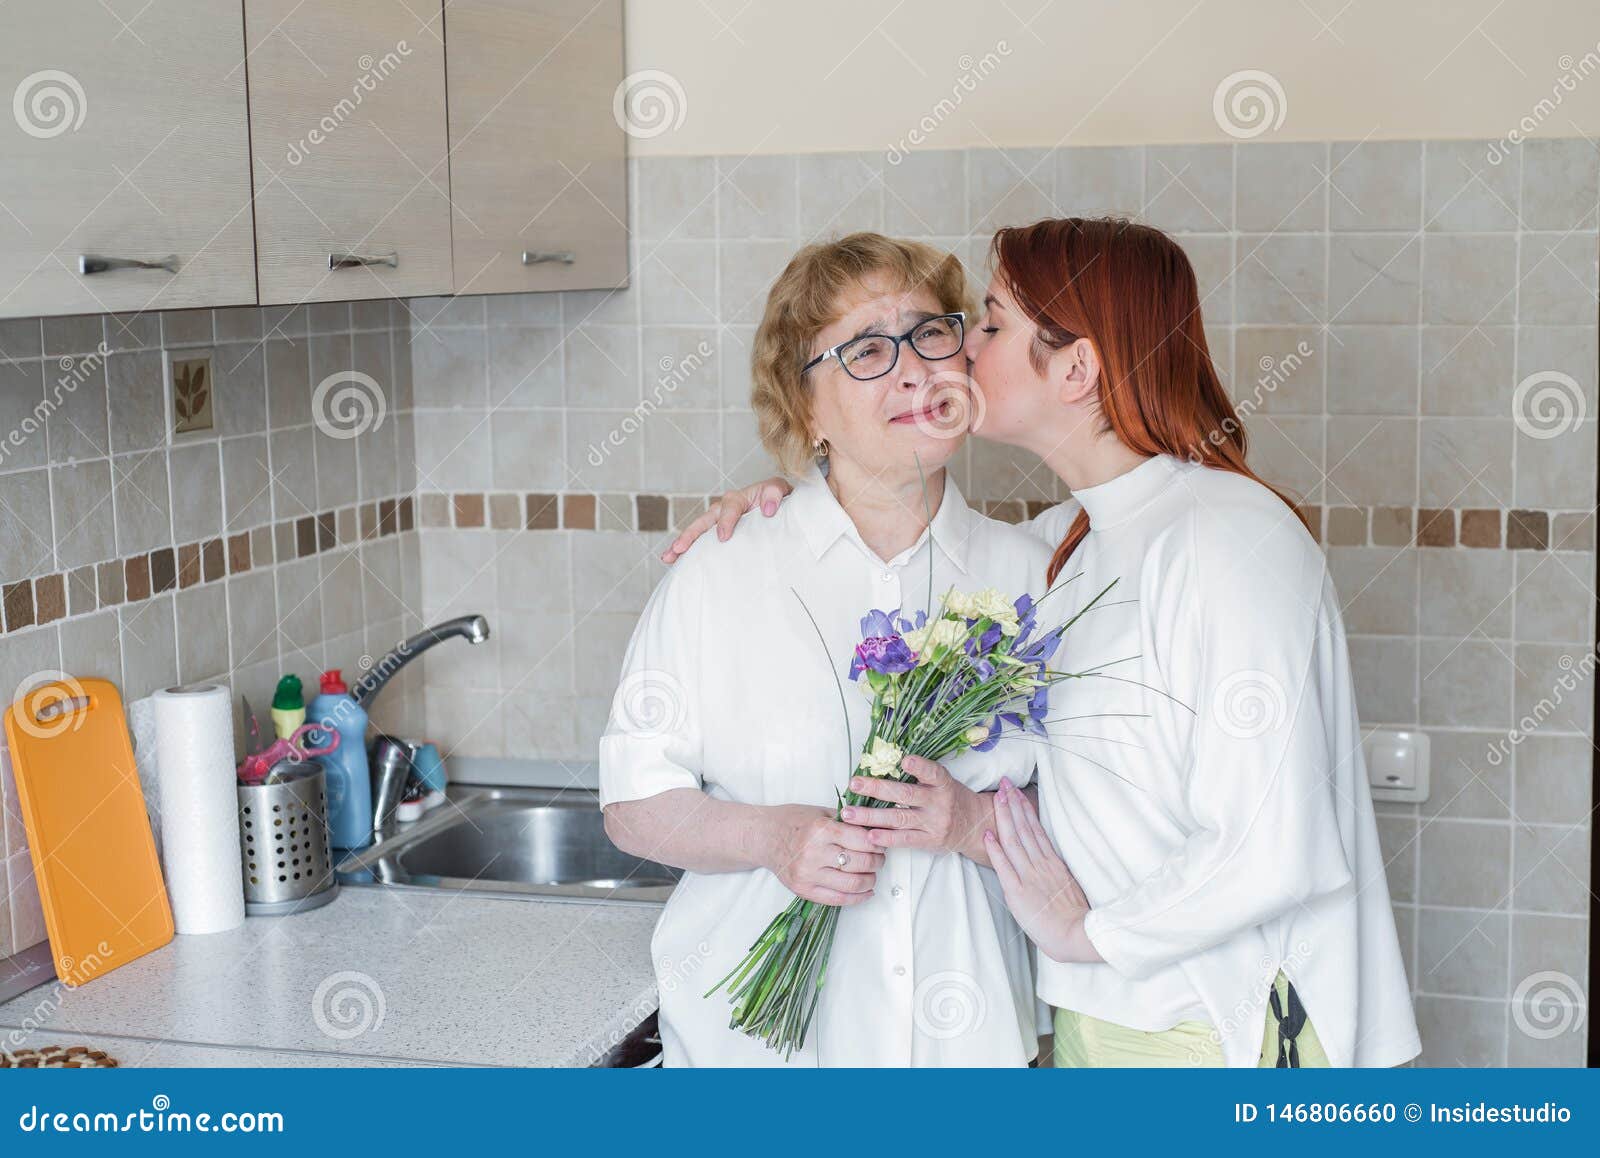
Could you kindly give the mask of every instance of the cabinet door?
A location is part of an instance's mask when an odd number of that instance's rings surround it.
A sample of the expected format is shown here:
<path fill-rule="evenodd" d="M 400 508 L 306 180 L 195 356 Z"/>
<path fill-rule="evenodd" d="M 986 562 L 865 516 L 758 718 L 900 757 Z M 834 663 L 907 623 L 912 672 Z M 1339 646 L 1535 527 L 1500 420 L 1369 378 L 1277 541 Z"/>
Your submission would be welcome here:
<path fill-rule="evenodd" d="M 259 285 L 263 305 L 447 293 L 452 287 L 441 0 L 245 0 Z"/>
<path fill-rule="evenodd" d="M 623 75 L 622 3 L 616 0 L 446 0 L 446 35 L 456 293 L 477 293 L 616 287 L 627 282 L 626 139 L 614 116 L 611 102 Z"/>
<path fill-rule="evenodd" d="M 251 303 L 256 300 L 252 244 L 243 32 L 239 4 L 212 0 L 167 0 L 142 6 L 111 0 L 12 0 L 0 5 L 0 94 L 11 97 L 11 108 L 0 116 L 0 316 L 49 315 Z"/>

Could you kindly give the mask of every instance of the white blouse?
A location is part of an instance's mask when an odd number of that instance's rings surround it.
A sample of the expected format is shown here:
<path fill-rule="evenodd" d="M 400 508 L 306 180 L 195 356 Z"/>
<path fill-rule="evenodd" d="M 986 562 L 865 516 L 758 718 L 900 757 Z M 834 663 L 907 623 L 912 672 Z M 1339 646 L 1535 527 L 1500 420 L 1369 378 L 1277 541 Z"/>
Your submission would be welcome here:
<path fill-rule="evenodd" d="M 1282 500 L 1251 479 L 1160 456 L 1039 516 L 1029 527 L 1053 545 L 1062 539 L 1082 503 L 1092 528 L 1057 580 L 1082 573 L 1052 599 L 1060 612 L 1075 609 L 1115 578 L 1117 586 L 1067 633 L 1053 666 L 1101 675 L 1058 685 L 1051 707 L 1053 745 L 1040 755 L 1041 818 L 1092 903 L 1084 929 L 1105 963 L 1062 964 L 1038 955 L 1039 995 L 1053 1005 L 1150 1032 L 1193 1018 L 1215 1026 L 1227 1065 L 1256 1066 L 1268 1008 L 1267 988 L 1280 970 L 1292 980 L 1333 1065 L 1391 1066 L 1412 1058 L 1420 1049 L 1376 832 L 1342 622 L 1322 552 Z"/>
<path fill-rule="evenodd" d="M 870 609 L 925 608 L 929 598 L 929 535 L 886 564 L 868 548 L 819 475 L 811 473 L 771 519 L 747 519 L 726 544 L 704 536 L 658 585 L 634 633 L 599 758 L 602 805 L 686 787 L 757 806 L 802 803 L 832 808 L 865 739 L 868 704 L 847 673 L 862 618 Z M 993 871 L 957 855 L 898 848 L 889 852 L 871 900 L 842 910 L 823 995 L 805 1047 L 790 1059 L 797 1066 L 1022 1066 L 1036 1053 L 1037 1032 L 1030 946 L 1010 917 Z M 729 1028 L 728 995 L 703 993 L 735 967 L 771 919 L 793 899 L 775 875 L 763 870 L 685 874 L 665 907 L 653 938 L 666 1065 L 782 1066 L 782 1055 Z M 949 478 L 931 526 L 933 599 L 950 587 L 1041 593 L 1049 551 L 1036 537 L 973 513 Z M 1029 781 L 1041 747 L 1031 740 L 1006 738 L 988 753 L 967 753 L 948 764 L 952 773 L 975 790 L 994 789 L 1003 775 L 1020 784 Z"/>

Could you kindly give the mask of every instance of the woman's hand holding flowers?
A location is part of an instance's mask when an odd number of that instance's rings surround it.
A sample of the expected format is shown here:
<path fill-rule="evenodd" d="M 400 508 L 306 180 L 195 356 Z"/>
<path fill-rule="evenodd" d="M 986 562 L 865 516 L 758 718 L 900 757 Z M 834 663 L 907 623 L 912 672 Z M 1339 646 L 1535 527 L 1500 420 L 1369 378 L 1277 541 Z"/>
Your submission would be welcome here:
<path fill-rule="evenodd" d="M 876 873 L 884 861 L 884 855 L 864 830 L 835 820 L 831 812 L 810 806 L 797 804 L 774 807 L 766 866 L 792 892 L 803 899 L 831 906 L 852 906 L 872 897 Z"/>
<path fill-rule="evenodd" d="M 846 824 L 861 826 L 874 848 L 918 848 L 932 851 L 961 853 L 981 863 L 987 863 L 981 834 L 991 825 L 992 809 L 988 799 L 963 785 L 939 762 L 909 755 L 902 758 L 901 769 L 916 778 L 915 783 L 871 776 L 855 776 L 850 783 L 851 792 L 896 806 L 891 808 L 845 807 L 841 817 Z"/>

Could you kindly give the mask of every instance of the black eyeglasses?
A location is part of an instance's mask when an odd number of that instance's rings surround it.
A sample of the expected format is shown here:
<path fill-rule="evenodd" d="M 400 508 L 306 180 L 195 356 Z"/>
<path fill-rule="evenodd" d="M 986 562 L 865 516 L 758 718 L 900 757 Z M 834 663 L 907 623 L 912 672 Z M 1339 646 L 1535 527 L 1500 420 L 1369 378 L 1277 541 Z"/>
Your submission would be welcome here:
<path fill-rule="evenodd" d="M 830 357 L 835 357 L 847 374 L 860 381 L 874 380 L 891 372 L 897 364 L 901 343 L 909 343 L 914 351 L 925 360 L 934 361 L 950 358 L 961 350 L 964 339 L 964 313 L 956 312 L 927 319 L 900 336 L 869 334 L 839 344 L 819 354 L 801 369 L 802 375 Z"/>

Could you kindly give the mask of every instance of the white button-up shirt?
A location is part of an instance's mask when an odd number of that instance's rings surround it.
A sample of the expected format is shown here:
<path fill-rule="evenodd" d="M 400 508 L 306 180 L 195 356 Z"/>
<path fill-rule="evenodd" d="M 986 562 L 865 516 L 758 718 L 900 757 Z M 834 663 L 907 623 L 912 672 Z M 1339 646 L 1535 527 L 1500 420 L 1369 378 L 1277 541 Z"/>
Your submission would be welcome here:
<path fill-rule="evenodd" d="M 835 806 L 866 736 L 868 704 L 847 673 L 863 616 L 871 609 L 924 609 L 929 603 L 929 550 L 934 601 L 950 588 L 1042 593 L 1049 551 L 1037 538 L 972 512 L 949 478 L 929 534 L 887 564 L 868 548 L 819 475 L 811 473 L 771 519 L 747 519 L 728 543 L 704 536 L 658 585 L 635 631 L 599 758 L 602 805 L 687 787 L 746 804 Z M 992 871 L 954 853 L 890 850 L 870 900 L 842 911 L 820 1006 L 804 1047 L 790 1058 L 798 1066 L 1023 1066 L 1037 1046 L 1030 947 L 1007 911 Z M 756 869 L 723 873 L 687 872 L 666 906 L 653 938 L 666 1065 L 783 1065 L 783 1055 L 730 1028 L 727 992 L 703 994 L 737 965 L 772 918 L 794 898 L 770 871 Z M 1008 737 L 988 753 L 968 753 L 949 763 L 951 773 L 976 790 L 994 789 L 1003 774 L 1019 784 L 1030 779 L 1039 748 L 1033 740 Z"/>
<path fill-rule="evenodd" d="M 1254 480 L 1161 456 L 1042 514 L 1032 528 L 1059 543 L 1082 503 L 1092 528 L 1061 573 L 1075 593 L 1055 606 L 1068 614 L 1115 579 L 1116 587 L 1068 631 L 1052 666 L 1114 678 L 1071 680 L 1052 692 L 1053 744 L 1041 752 L 1040 797 L 1044 824 L 1092 903 L 1084 928 L 1105 964 L 1039 963 L 1039 995 L 1054 1005 L 1150 1032 L 1193 1018 L 1214 1025 L 1227 1065 L 1256 1066 L 1269 1004 L 1267 990 L 1280 969 L 1292 981 L 1333 1065 L 1392 1066 L 1413 1057 L 1419 1046 L 1366 778 L 1343 626 L 1322 552 L 1284 503 Z"/>

